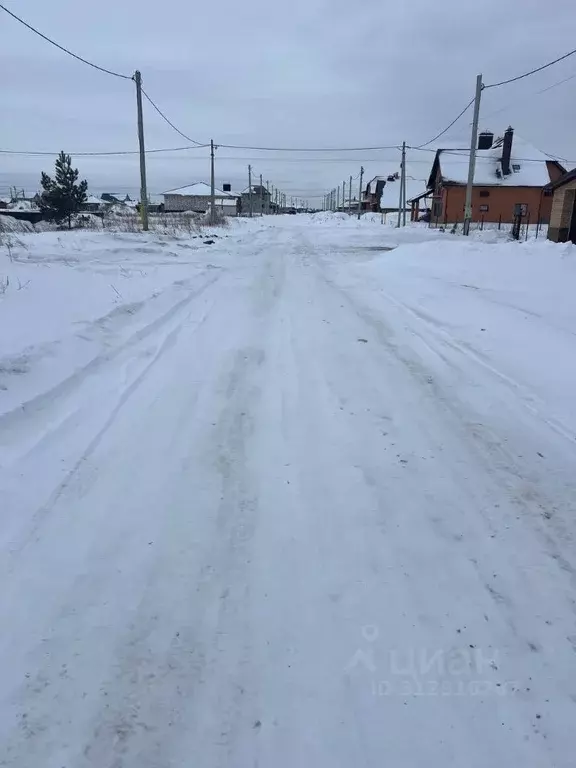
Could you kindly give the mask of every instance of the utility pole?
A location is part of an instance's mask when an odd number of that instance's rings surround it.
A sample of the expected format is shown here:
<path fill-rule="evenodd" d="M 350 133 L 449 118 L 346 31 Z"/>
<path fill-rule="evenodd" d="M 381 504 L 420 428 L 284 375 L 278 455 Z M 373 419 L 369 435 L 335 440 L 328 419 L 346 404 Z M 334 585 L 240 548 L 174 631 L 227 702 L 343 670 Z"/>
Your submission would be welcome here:
<path fill-rule="evenodd" d="M 348 211 L 349 215 L 351 214 L 352 206 L 352 175 L 350 175 L 349 180 L 349 200 Z"/>
<path fill-rule="evenodd" d="M 404 158 L 404 173 L 403 196 L 403 207 L 402 211 L 403 223 L 403 227 L 407 226 L 406 225 L 406 200 L 407 196 L 406 183 L 406 168 L 405 155 Z"/>
<path fill-rule="evenodd" d="M 402 217 L 402 212 L 404 204 L 405 184 L 405 167 L 406 143 L 403 141 L 402 150 L 401 173 L 400 183 L 399 200 L 398 212 L 397 227 L 401 227 Z M 404 217 L 404 225 L 405 223 L 405 215 Z"/>
<path fill-rule="evenodd" d="M 346 207 L 345 201 L 346 191 L 346 183 L 347 182 L 343 181 L 342 186 L 342 208 L 343 212 L 345 211 Z"/>
<path fill-rule="evenodd" d="M 253 216 L 252 189 L 251 172 L 251 165 L 248 165 L 249 192 L 249 217 L 252 218 Z"/>
<path fill-rule="evenodd" d="M 483 89 L 482 74 L 477 75 L 473 122 L 472 127 L 471 142 L 467 186 L 466 193 L 463 232 L 464 236 L 469 234 L 470 224 L 472 217 L 472 196 L 475 168 L 478 128 L 480 107 L 481 95 Z"/>
<path fill-rule="evenodd" d="M 363 181 L 364 169 L 365 168 L 361 167 L 360 172 L 359 188 L 358 211 L 358 221 L 361 217 L 362 205 L 362 191 Z"/>
<path fill-rule="evenodd" d="M 263 194 L 263 187 L 262 174 L 260 174 L 260 188 L 259 192 L 260 206 L 260 216 L 263 216 L 264 209 Z"/>
<path fill-rule="evenodd" d="M 213 140 L 212 139 L 210 144 L 211 148 L 211 178 L 210 215 L 210 221 L 211 225 L 215 225 L 216 221 L 215 196 L 215 149 Z"/>
<path fill-rule="evenodd" d="M 340 206 L 340 188 L 339 184 L 337 188 L 336 205 L 336 210 L 337 212 Z"/>
<path fill-rule="evenodd" d="M 270 213 L 270 189 L 269 182 L 267 179 L 266 184 L 266 189 L 267 193 L 266 198 L 266 214 L 269 215 Z"/>
<path fill-rule="evenodd" d="M 278 214 L 278 190 L 276 187 L 275 192 L 275 213 Z"/>
<path fill-rule="evenodd" d="M 143 231 L 148 231 L 148 203 L 146 173 L 145 143 L 144 136 L 142 100 L 141 74 L 139 70 L 134 72 L 134 80 L 136 85 L 137 107 L 138 134 L 140 162 L 140 178 L 141 182 L 140 195 L 140 211 Z"/>

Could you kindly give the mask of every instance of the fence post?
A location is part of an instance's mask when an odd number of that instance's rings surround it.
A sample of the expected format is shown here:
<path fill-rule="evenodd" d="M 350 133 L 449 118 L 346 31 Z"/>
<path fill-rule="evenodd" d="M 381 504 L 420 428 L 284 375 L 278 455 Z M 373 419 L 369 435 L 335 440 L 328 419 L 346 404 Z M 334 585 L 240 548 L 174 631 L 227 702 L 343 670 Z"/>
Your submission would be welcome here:
<path fill-rule="evenodd" d="M 501 213 L 499 216 L 498 229 L 499 230 L 501 230 L 502 217 Z"/>
<path fill-rule="evenodd" d="M 482 216 L 481 219 L 480 231 L 483 231 L 484 225 L 484 216 Z"/>
<path fill-rule="evenodd" d="M 529 230 L 530 222 L 530 214 L 528 214 L 526 225 L 526 230 L 525 241 L 529 240 L 528 239 Z"/>

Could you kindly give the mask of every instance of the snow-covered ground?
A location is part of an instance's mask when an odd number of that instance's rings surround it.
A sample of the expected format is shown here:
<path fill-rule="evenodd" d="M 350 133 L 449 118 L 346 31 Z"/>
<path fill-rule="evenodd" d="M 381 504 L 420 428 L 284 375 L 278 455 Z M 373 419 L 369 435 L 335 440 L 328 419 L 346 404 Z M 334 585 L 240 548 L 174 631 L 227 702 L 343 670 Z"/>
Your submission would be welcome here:
<path fill-rule="evenodd" d="M 495 233 L 477 233 L 469 240 L 416 225 L 399 231 L 372 217 L 321 214 L 234 221 L 229 229 L 195 238 L 96 232 L 21 234 L 9 249 L 0 245 L 0 636 L 0 765 L 12 768 L 158 768 L 274 766 L 434 768 L 574 768 L 573 725 L 576 720 L 576 301 L 576 247 L 545 242 L 509 243 Z"/>

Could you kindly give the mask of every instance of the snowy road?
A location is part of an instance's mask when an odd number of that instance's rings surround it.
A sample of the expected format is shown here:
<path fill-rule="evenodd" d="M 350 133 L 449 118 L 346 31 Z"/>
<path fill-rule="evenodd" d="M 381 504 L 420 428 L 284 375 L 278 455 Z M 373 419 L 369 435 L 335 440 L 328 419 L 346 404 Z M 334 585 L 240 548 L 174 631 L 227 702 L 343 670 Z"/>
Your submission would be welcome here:
<path fill-rule="evenodd" d="M 419 298 L 439 279 L 420 272 L 417 295 L 405 299 L 415 272 L 379 280 L 369 263 L 386 259 L 384 228 L 349 229 L 285 221 L 241 236 L 230 254 L 217 244 L 209 254 L 214 263 L 165 293 L 171 299 L 160 316 L 132 335 L 115 338 L 106 355 L 59 388 L 0 418 L 2 526 L 0 620 L 0 765 L 12 768 L 249 768 L 342 767 L 573 768 L 576 713 L 575 399 L 549 403 L 533 381 L 516 382 L 451 329 L 421 310 Z M 575 329 L 553 337 L 574 352 Z"/>

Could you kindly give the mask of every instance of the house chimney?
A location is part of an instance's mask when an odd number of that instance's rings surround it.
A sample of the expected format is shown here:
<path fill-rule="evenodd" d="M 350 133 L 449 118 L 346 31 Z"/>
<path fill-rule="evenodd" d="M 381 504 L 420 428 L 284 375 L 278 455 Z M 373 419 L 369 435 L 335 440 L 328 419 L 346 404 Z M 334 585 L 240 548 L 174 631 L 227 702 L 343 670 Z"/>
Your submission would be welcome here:
<path fill-rule="evenodd" d="M 489 131 L 484 131 L 479 134 L 478 143 L 478 150 L 487 150 L 491 148 L 493 143 L 494 138 L 494 134 Z"/>
<path fill-rule="evenodd" d="M 501 160 L 502 166 L 502 171 L 504 176 L 510 175 L 511 171 L 511 155 L 513 139 L 513 127 L 507 127 L 509 128 L 505 131 L 502 148 L 502 156 Z"/>

